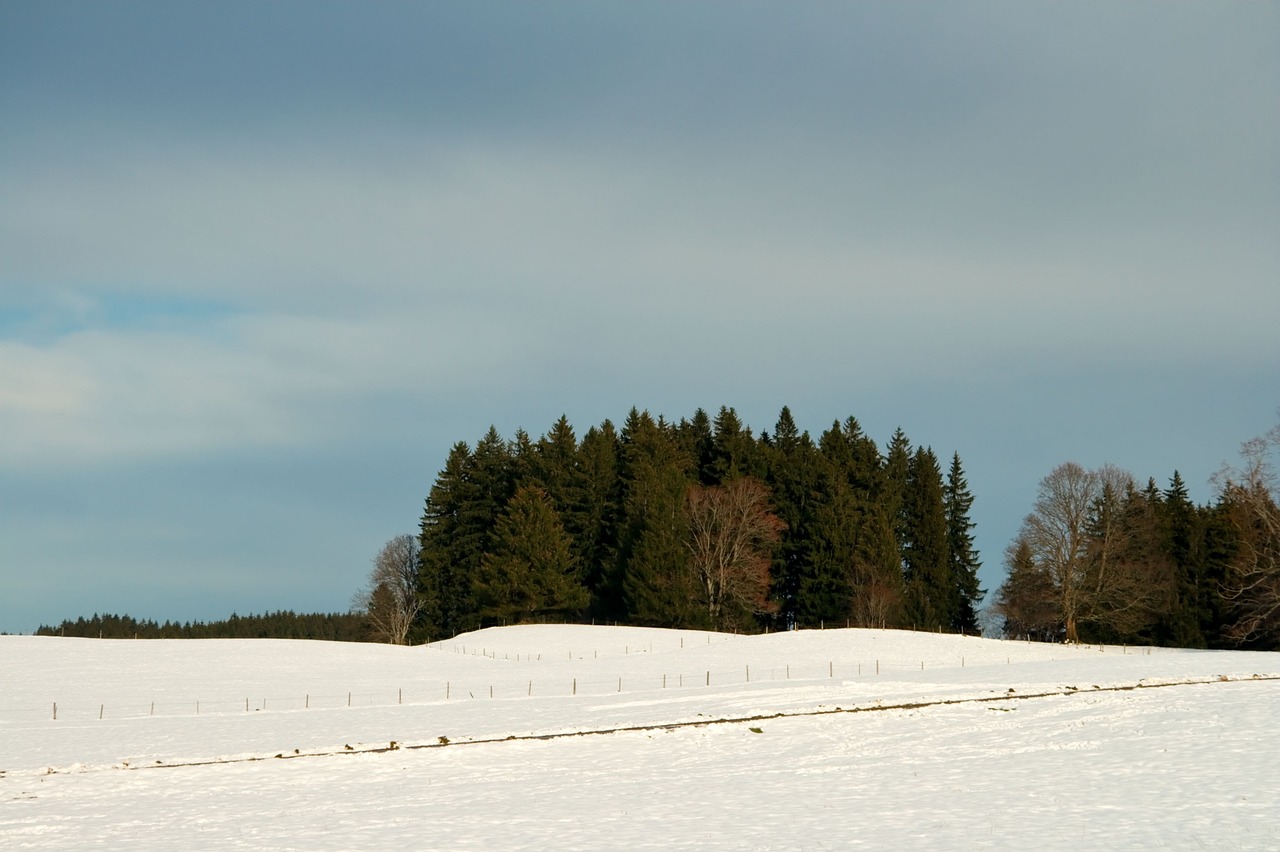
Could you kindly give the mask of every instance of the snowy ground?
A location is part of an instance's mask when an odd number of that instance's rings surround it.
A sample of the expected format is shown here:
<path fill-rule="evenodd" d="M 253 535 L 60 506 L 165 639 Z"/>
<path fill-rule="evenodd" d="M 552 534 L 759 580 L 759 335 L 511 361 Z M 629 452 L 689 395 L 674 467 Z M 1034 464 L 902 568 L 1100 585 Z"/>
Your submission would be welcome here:
<path fill-rule="evenodd" d="M 754 636 L 586 626 L 525 626 L 484 631 L 417 648 L 260 640 L 119 641 L 0 636 L 0 848 L 267 849 L 512 848 L 947 849 L 1279 849 L 1280 829 L 1280 654 L 1054 646 L 891 631 L 833 630 Z"/>

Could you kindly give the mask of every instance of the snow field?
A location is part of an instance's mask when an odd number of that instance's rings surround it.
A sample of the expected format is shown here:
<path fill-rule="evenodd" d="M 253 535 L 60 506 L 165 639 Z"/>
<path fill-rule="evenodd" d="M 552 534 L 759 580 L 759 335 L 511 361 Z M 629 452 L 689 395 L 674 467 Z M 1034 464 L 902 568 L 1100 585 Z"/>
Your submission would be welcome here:
<path fill-rule="evenodd" d="M 280 848 L 876 848 L 1280 848 L 1279 682 L 1280 654 L 1064 647 L 892 631 L 833 630 L 750 636 L 590 626 L 522 626 L 483 631 L 418 648 L 259 640 L 119 641 L 0 636 L 0 847 Z M 642 726 L 648 730 L 537 740 L 516 737 Z M 662 725 L 781 714 L 805 715 L 670 729 Z M 831 710 L 959 700 L 963 703 L 852 713 Z M 1140 684 L 1179 683 L 1165 688 L 1102 691 Z M 287 702 L 307 694 L 316 699 L 307 710 Z"/>

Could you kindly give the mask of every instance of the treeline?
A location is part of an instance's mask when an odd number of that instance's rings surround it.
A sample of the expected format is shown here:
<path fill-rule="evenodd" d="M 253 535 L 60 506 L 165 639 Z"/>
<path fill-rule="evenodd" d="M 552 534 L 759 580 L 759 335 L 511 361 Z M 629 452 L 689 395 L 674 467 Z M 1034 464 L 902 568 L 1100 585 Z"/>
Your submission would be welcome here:
<path fill-rule="evenodd" d="M 1276 479 L 1267 454 L 1280 443 L 1280 426 L 1266 437 L 1246 443 L 1242 467 L 1225 469 L 1216 477 L 1218 494 L 1213 504 L 1198 506 L 1191 502 L 1184 482 L 1176 470 L 1164 490 L 1151 480 L 1139 488 L 1130 473 L 1111 466 L 1089 471 L 1074 462 L 1061 465 L 1041 481 L 1037 501 L 1005 555 L 1006 576 L 994 605 L 1006 636 L 1061 641 L 1150 644 L 1203 648 L 1280 649 L 1280 511 L 1276 502 Z"/>
<path fill-rule="evenodd" d="M 305 639 L 362 642 L 378 640 L 365 615 L 352 613 L 300 614 L 289 610 L 262 614 L 242 616 L 233 614 L 225 620 L 208 622 L 194 621 L 183 622 L 139 620 L 126 615 L 96 614 L 89 618 L 80 617 L 73 621 L 67 620 L 56 626 L 40 625 L 35 635 L 121 639 L 188 639 L 239 638 Z"/>
<path fill-rule="evenodd" d="M 978 560 L 973 544 L 970 494 L 958 454 L 952 457 L 946 474 L 931 448 L 913 445 L 899 428 L 882 451 L 853 418 L 835 422 L 815 440 L 800 430 L 784 407 L 772 431 L 754 435 L 732 408 L 721 408 L 714 419 L 701 409 L 676 423 L 632 408 L 619 430 L 607 420 L 578 437 L 564 416 L 536 441 L 522 430 L 506 441 L 493 427 L 474 445 L 455 443 L 427 498 L 419 534 L 419 614 L 413 632 L 415 638 L 436 638 L 487 625 L 533 620 L 594 620 L 653 626 L 750 630 L 831 624 L 977 632 Z"/>

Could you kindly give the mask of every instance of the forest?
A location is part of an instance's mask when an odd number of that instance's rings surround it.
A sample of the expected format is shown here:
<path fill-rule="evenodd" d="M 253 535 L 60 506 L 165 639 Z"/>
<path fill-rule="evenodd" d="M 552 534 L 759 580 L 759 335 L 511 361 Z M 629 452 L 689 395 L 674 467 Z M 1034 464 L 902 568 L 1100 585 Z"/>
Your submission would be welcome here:
<path fill-rule="evenodd" d="M 676 422 L 632 408 L 619 429 L 608 419 L 578 437 L 564 416 L 536 440 L 522 430 L 506 440 L 492 427 L 473 445 L 455 442 L 426 498 L 418 533 L 396 536 L 382 548 L 350 612 L 328 614 L 266 613 L 210 622 L 156 622 L 103 614 L 38 629 L 37 634 L 114 638 L 295 638 L 408 643 L 439 639 L 482 627 L 532 621 L 579 621 L 747 632 L 841 626 L 975 633 L 1047 641 L 1275 650 L 1280 647 L 1280 512 L 1273 456 L 1280 447 L 1280 427 L 1244 443 L 1239 463 L 1216 474 L 1214 502 L 1196 506 L 1176 469 L 1164 487 L 1111 465 L 1091 469 L 1065 462 L 1044 476 L 1034 504 L 1002 556 L 1006 575 L 984 610 L 970 513 L 974 502 L 958 452 L 944 466 L 930 446 L 913 444 L 899 427 L 881 449 L 852 416 L 836 421 L 814 441 L 783 407 L 772 431 L 755 432 L 724 406 L 713 418 L 702 408 Z"/>
<path fill-rule="evenodd" d="M 233 613 L 228 619 L 207 622 L 197 621 L 159 623 L 148 619 L 136 619 L 128 615 L 96 614 L 89 618 L 80 617 L 52 626 L 41 625 L 34 635 L 119 639 L 203 639 L 248 638 L 303 639 L 340 641 L 385 641 L 372 629 L 367 614 L 358 612 L 340 613 L 301 614 L 288 610 L 242 616 Z"/>
<path fill-rule="evenodd" d="M 970 511 L 973 501 L 958 452 L 944 468 L 930 446 L 914 446 L 899 428 L 881 450 L 853 417 L 835 422 L 814 441 L 783 407 L 773 430 L 754 435 L 730 407 L 711 417 L 702 409 L 677 422 L 632 408 L 619 430 L 608 419 L 578 438 L 564 416 L 537 440 L 522 431 L 506 441 L 492 428 L 473 446 L 456 443 L 426 500 L 418 536 L 391 541 L 377 559 L 364 599 L 373 630 L 392 642 L 444 637 L 483 626 L 525 621 L 586 619 L 639 625 L 753 631 L 833 625 L 992 634 L 1045 641 L 1152 644 L 1204 648 L 1280 648 L 1280 517 L 1270 453 L 1280 445 L 1280 427 L 1244 445 L 1241 466 L 1224 468 L 1215 479 L 1217 498 L 1212 505 L 1194 506 L 1176 469 L 1164 489 L 1111 465 L 1093 471 L 1065 462 L 1041 480 L 1038 499 L 1004 555 L 1005 578 L 984 613 Z"/>
<path fill-rule="evenodd" d="M 900 428 L 892 435 L 883 454 L 854 417 L 835 422 L 814 441 L 784 406 L 773 429 L 755 435 L 732 408 L 722 407 L 713 418 L 702 408 L 676 422 L 632 408 L 619 429 L 608 419 L 579 438 L 563 416 L 537 440 L 522 431 L 507 441 L 492 428 L 474 445 L 455 443 L 425 502 L 415 560 L 390 558 L 369 592 L 372 610 L 419 605 L 411 625 L 401 618 L 392 638 L 439 638 L 483 626 L 533 620 L 585 619 L 638 625 L 747 631 L 841 625 L 978 633 L 978 566 L 969 514 L 973 500 L 957 453 L 944 468 L 930 446 L 913 446 Z"/>

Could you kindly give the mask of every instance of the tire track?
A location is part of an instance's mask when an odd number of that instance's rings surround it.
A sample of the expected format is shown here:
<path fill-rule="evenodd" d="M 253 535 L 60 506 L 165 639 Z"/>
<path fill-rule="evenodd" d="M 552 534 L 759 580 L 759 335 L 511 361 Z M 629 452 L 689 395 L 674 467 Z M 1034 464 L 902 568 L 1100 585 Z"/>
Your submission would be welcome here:
<path fill-rule="evenodd" d="M 911 710 L 981 703 L 1026 701 L 1045 698 L 1227 683 L 1280 681 L 1280 674 L 1254 675 L 1245 677 L 1219 676 L 1208 678 L 1078 688 L 1073 686 L 1030 693 L 1018 693 L 1011 689 L 1003 694 L 902 702 L 887 704 L 876 703 L 851 707 L 820 707 L 809 710 L 783 711 L 681 721 L 624 725 L 573 731 L 457 739 L 441 736 L 434 742 L 402 743 L 393 741 L 387 745 L 370 746 L 360 745 L 320 751 L 299 751 L 232 757 L 132 764 L 125 762 L 103 767 L 86 767 L 66 770 L 46 769 L 38 774 L 76 774 L 93 771 L 167 769 L 355 755 L 374 755 L 400 751 L 413 751 L 490 744 L 543 741 L 638 732 L 657 732 L 724 725 L 743 724 L 782 719 Z"/>

